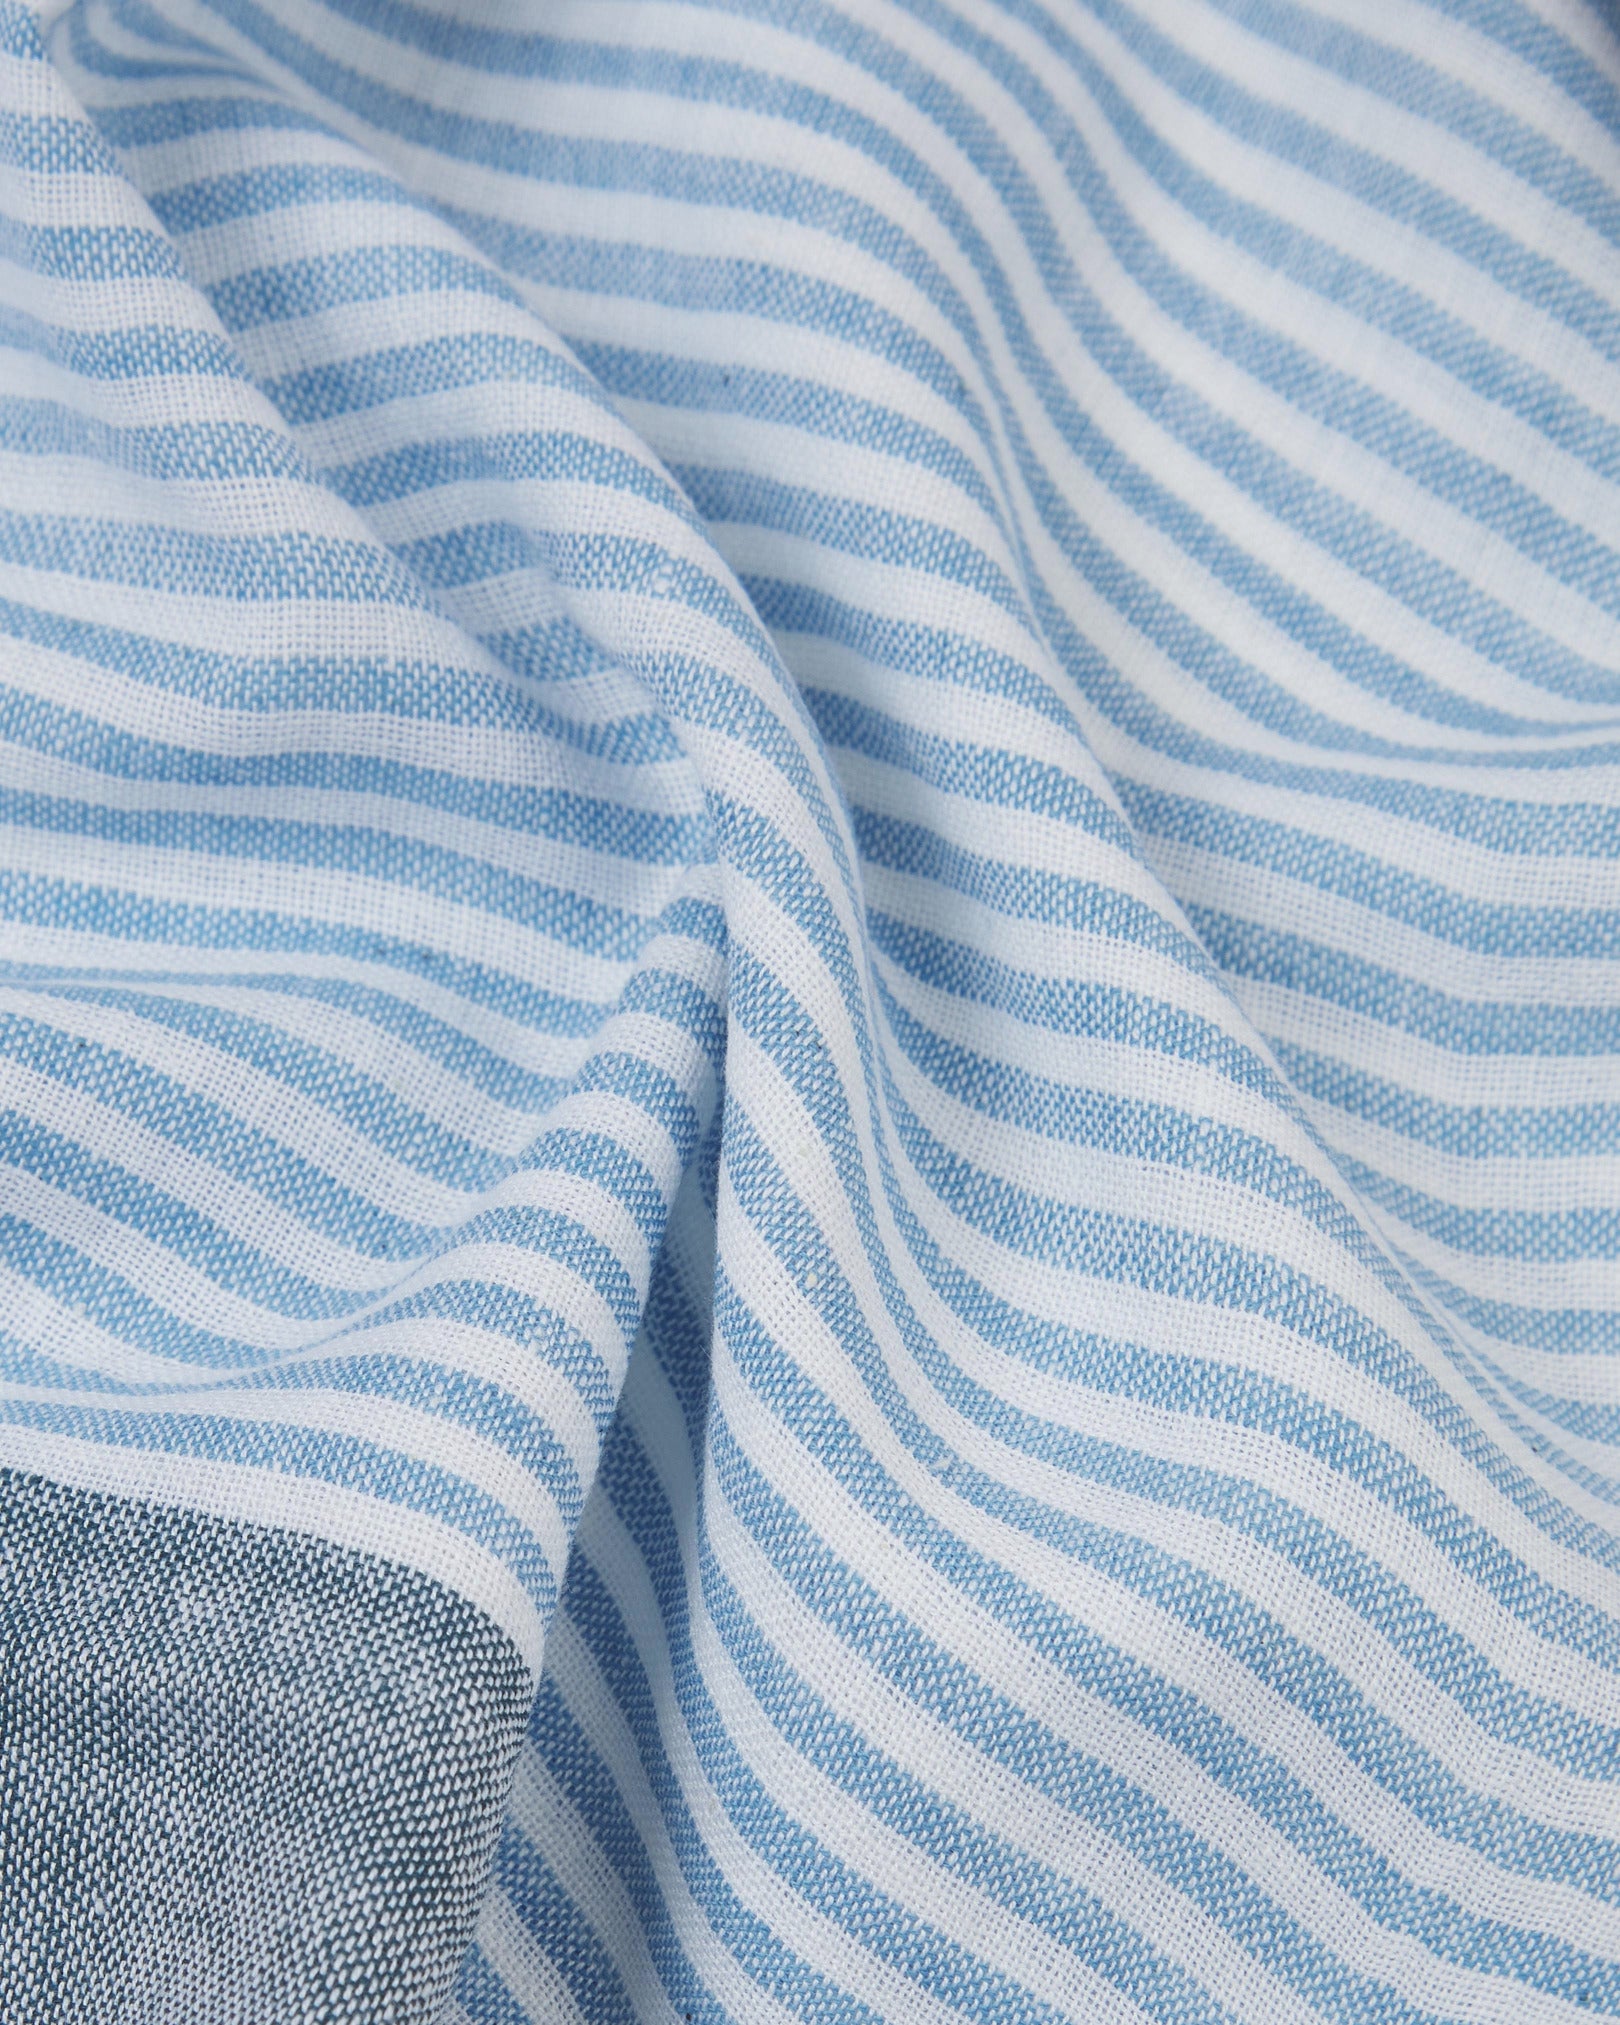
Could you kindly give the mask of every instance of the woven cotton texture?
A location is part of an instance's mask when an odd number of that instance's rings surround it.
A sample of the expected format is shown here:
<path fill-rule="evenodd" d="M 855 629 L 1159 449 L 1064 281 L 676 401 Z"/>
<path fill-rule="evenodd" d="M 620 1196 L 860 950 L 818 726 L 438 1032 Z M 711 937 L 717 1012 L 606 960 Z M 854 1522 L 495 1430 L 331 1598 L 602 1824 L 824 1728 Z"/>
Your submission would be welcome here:
<path fill-rule="evenodd" d="M 116 0 L 33 10 L 0 0 L 0 2020 L 9 2025 L 1551 2025 L 1620 2014 L 1620 16 L 1596 0 Z"/>

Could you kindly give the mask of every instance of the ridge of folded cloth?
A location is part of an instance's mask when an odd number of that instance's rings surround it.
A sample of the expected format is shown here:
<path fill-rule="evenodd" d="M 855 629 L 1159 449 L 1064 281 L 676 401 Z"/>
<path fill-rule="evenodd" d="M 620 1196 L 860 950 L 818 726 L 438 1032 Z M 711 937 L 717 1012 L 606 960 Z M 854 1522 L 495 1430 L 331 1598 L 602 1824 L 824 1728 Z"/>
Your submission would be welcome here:
<path fill-rule="evenodd" d="M 1497 2025 L 1620 2013 L 1620 29 L 1588 0 L 88 0 L 38 11 L 0 0 L 0 2025 L 1004 2025 Z"/>

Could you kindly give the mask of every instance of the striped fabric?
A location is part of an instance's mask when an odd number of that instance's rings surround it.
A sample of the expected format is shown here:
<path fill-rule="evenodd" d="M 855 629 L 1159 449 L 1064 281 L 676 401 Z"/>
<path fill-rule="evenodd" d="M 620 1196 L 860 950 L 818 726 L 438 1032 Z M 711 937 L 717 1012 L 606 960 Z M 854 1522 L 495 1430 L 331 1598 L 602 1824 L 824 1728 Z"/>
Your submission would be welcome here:
<path fill-rule="evenodd" d="M 5 2025 L 1308 2025 L 1572 2025 L 1620 2006 L 1620 20 L 1599 0 L 243 0 L 0 0 L 0 2007 Z"/>

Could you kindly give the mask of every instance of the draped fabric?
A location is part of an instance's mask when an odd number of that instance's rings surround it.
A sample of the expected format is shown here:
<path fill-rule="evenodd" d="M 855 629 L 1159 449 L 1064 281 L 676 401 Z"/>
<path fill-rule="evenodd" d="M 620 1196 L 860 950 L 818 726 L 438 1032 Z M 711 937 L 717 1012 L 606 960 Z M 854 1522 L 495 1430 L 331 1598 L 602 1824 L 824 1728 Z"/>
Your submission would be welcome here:
<path fill-rule="evenodd" d="M 1599 0 L 90 0 L 40 13 L 0 0 L 0 2017 L 9 2025 L 1308 2025 L 1569 2025 L 1620 2011 L 1620 24 Z"/>

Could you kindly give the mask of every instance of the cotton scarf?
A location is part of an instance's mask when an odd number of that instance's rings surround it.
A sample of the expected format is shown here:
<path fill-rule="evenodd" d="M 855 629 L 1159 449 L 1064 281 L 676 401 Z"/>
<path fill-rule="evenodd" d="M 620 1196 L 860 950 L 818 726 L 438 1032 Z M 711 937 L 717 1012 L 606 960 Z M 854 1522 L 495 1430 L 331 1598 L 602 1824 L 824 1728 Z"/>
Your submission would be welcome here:
<path fill-rule="evenodd" d="M 1599 0 L 94 0 L 0 5 L 0 2021 L 43 2025 L 1563 2025 L 1620 2013 L 1620 17 Z"/>

